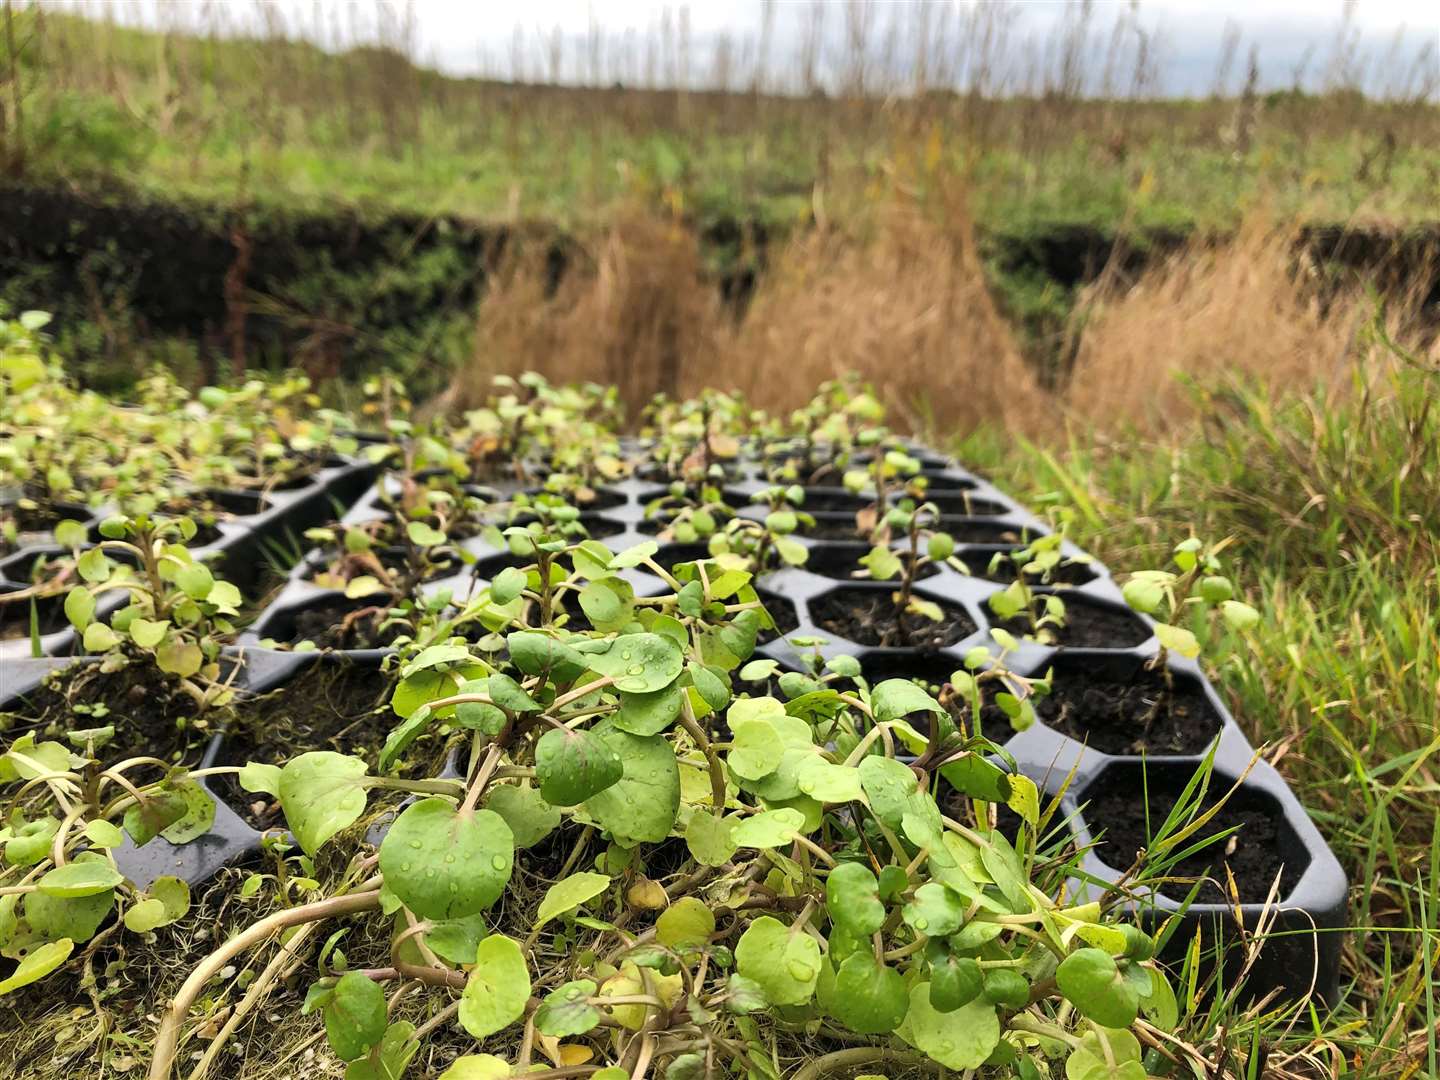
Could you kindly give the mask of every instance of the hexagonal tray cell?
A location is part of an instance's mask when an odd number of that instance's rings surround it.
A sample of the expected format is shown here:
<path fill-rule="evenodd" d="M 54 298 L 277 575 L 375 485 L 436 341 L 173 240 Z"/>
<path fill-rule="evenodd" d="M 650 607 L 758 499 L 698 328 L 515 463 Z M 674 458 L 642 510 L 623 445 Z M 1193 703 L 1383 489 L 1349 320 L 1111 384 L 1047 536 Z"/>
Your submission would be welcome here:
<path fill-rule="evenodd" d="M 625 493 L 608 487 L 588 488 L 589 498 L 582 498 L 574 493 L 567 493 L 563 496 L 567 502 L 586 512 L 600 511 L 625 505 L 630 500 Z M 526 494 L 533 496 L 546 493 L 544 488 L 534 487 L 526 490 Z"/>
<path fill-rule="evenodd" d="M 443 552 L 420 580 L 426 583 L 453 575 L 461 571 L 464 565 L 457 555 Z M 304 581 L 316 582 L 317 578 L 329 572 L 328 568 L 341 556 L 337 548 L 322 549 L 312 558 L 310 570 L 302 575 Z M 388 572 L 404 574 L 408 562 L 406 549 L 400 547 L 388 547 L 377 550 L 379 562 Z M 340 587 L 332 585 L 322 585 L 322 587 Z M 362 568 L 362 573 L 369 571 Z"/>
<path fill-rule="evenodd" d="M 662 543 L 652 559 L 668 571 L 673 571 L 676 565 L 682 563 L 703 560 L 710 557 L 708 545 L 703 542 L 684 543 L 676 542 Z"/>
<path fill-rule="evenodd" d="M 677 480 L 685 480 L 685 477 L 674 475 L 667 466 L 657 462 L 651 462 L 637 467 L 633 474 L 636 479 L 654 483 L 667 484 Z M 725 463 L 720 466 L 726 480 L 739 480 L 744 474 L 744 470 L 738 463 Z"/>
<path fill-rule="evenodd" d="M 625 522 L 600 515 L 584 513 L 580 515 L 579 521 L 585 528 L 589 539 L 602 539 L 625 532 L 628 527 Z M 502 528 L 514 525 L 527 525 L 537 520 L 536 515 L 526 512 L 518 513 L 510 522 L 494 522 Z"/>
<path fill-rule="evenodd" d="M 289 607 L 273 609 L 256 629 L 261 636 L 282 645 L 294 645 L 309 641 L 321 649 L 363 649 L 386 648 L 402 631 L 398 628 L 379 628 L 389 605 L 381 598 L 348 599 L 336 592 L 312 598 Z"/>
<path fill-rule="evenodd" d="M 1248 783 L 1229 796 L 1214 817 L 1180 845 L 1183 849 L 1233 829 L 1233 833 L 1184 857 L 1167 873 L 1167 877 L 1190 879 L 1213 878 L 1201 884 L 1196 903 L 1223 904 L 1228 902 L 1227 874 L 1233 875 L 1241 903 L 1262 903 L 1268 898 L 1277 873 L 1281 883 L 1275 898 L 1285 901 L 1311 860 L 1278 800 Z M 1191 764 L 1168 763 L 1113 762 L 1076 796 L 1099 858 L 1117 871 L 1131 866 L 1139 850 L 1153 847 L 1151 841 L 1174 810 L 1195 769 Z M 1202 807 L 1185 820 L 1191 820 L 1213 807 L 1230 789 L 1234 780 L 1217 772 L 1211 777 L 1209 793 Z M 1191 892 L 1192 880 L 1167 882 L 1158 889 L 1162 895 L 1180 902 Z"/>
<path fill-rule="evenodd" d="M 933 493 L 927 495 L 927 501 L 935 504 L 944 517 L 982 517 L 1003 515 L 1009 512 L 1010 507 L 1003 503 L 966 493 Z"/>
<path fill-rule="evenodd" d="M 24 591 L 19 585 L 0 588 L 0 642 L 23 642 L 30 637 L 32 629 L 31 618 L 33 609 L 38 633 L 41 637 L 69 629 L 69 623 L 64 610 L 64 593 L 13 600 L 8 598 Z M 28 645 L 24 653 L 28 655 Z"/>
<path fill-rule="evenodd" d="M 14 524 L 17 534 L 14 543 L 9 542 L 0 534 L 0 554 L 7 554 L 37 543 L 47 543 L 52 540 L 54 526 L 63 520 L 77 520 L 83 523 L 93 519 L 94 512 L 83 504 L 57 503 L 47 505 L 23 505 L 12 501 L 0 503 L 0 523 Z"/>
<path fill-rule="evenodd" d="M 1066 653 L 1053 660 L 1052 694 L 1036 699 L 1037 716 L 1043 724 L 1108 755 L 1197 755 L 1206 751 L 1225 723 L 1199 676 L 1172 668 L 1153 671 L 1141 657 Z"/>
<path fill-rule="evenodd" d="M 1041 630 L 1048 640 L 1041 642 L 1065 648 L 1126 649 L 1141 645 L 1152 637 L 1153 633 L 1149 625 L 1129 608 L 1072 591 L 1058 590 L 1036 590 L 1036 607 L 1041 609 L 1044 596 L 1057 593 L 1065 603 L 1065 621 L 1063 627 L 1047 626 Z M 1036 632 L 1031 622 L 1021 614 L 1004 621 L 995 618 L 987 603 L 985 613 L 990 625 L 1005 629 L 1017 637 L 1036 637 Z"/>
<path fill-rule="evenodd" d="M 868 651 L 859 655 L 862 673 L 872 686 L 887 679 L 906 679 L 920 683 L 946 708 L 955 723 L 973 734 L 975 730 L 970 702 L 949 686 L 952 673 L 964 669 L 960 659 L 947 654 L 924 654 L 905 649 Z M 982 704 L 979 727 L 981 733 L 996 743 L 1005 744 L 1015 733 L 1009 718 L 993 703 L 994 683 L 985 683 L 982 692 Z"/>
<path fill-rule="evenodd" d="M 798 630 L 800 625 L 795 605 L 792 601 L 764 587 L 757 587 L 756 593 L 775 624 L 775 630 L 762 630 L 757 639 L 758 643 L 763 643 L 786 637 Z"/>
<path fill-rule="evenodd" d="M 28 731 L 51 732 L 50 737 L 63 730 L 113 725 L 114 737 L 96 755 L 107 766 L 137 755 L 152 756 L 168 763 L 198 767 L 214 732 L 229 712 L 222 706 L 198 714 L 194 701 L 154 668 L 135 663 L 106 673 L 94 658 L 80 657 L 71 662 L 59 660 L 43 680 L 28 685 L 17 677 L 20 693 L 9 697 L 9 665 L 22 662 L 0 659 L 0 698 L 7 698 L 0 711 L 0 730 L 5 730 L 7 741 Z M 228 654 L 221 657 L 221 680 L 232 676 L 235 661 Z"/>
<path fill-rule="evenodd" d="M 838 580 L 868 580 L 852 578 L 852 572 L 864 569 L 858 561 L 872 550 L 872 545 L 861 543 L 826 542 L 810 545 L 808 558 L 801 568 L 817 575 Z M 922 580 L 939 573 L 939 567 L 932 563 L 927 563 L 919 570 L 918 579 Z M 902 560 L 908 559 L 908 552 L 900 552 Z"/>
<path fill-rule="evenodd" d="M 810 524 L 802 523 L 798 531 L 804 537 L 817 540 L 864 541 L 853 513 L 821 512 L 813 513 L 814 522 Z"/>
<path fill-rule="evenodd" d="M 972 491 L 977 485 L 973 479 L 952 475 L 944 470 L 934 469 L 924 469 L 920 474 L 927 481 L 927 490 L 933 493 Z"/>
<path fill-rule="evenodd" d="M 917 591 L 917 597 L 936 603 L 945 617 L 937 622 L 918 614 L 906 612 L 897 619 L 892 595 L 897 587 L 891 583 L 874 583 L 866 585 L 841 586 L 808 600 L 811 621 L 825 634 L 844 639 L 859 645 L 914 648 L 931 651 L 953 644 L 976 632 L 977 626 L 964 608 L 957 604 Z"/>
<path fill-rule="evenodd" d="M 1007 558 L 996 560 L 996 556 L 1010 552 L 1018 552 L 1026 549 L 1000 546 L 989 549 L 975 548 L 959 552 L 956 557 L 960 560 L 974 577 L 1002 584 L 1008 584 L 1018 577 L 1018 567 L 1012 559 Z M 1096 580 L 1099 576 L 1091 563 L 1082 561 L 1069 561 L 1062 559 L 1061 563 L 1050 571 L 1043 580 L 1033 575 L 1027 576 L 1032 587 L 1052 584 L 1069 585 L 1081 585 Z"/>
<path fill-rule="evenodd" d="M 874 504 L 873 498 L 853 493 L 839 487 L 807 487 L 800 509 L 808 513 L 830 512 L 852 514 Z"/>
<path fill-rule="evenodd" d="M 962 544 L 1002 545 L 1012 546 L 1026 543 L 1036 537 L 1047 535 L 1047 530 L 1037 525 L 1016 523 L 988 518 L 972 518 L 957 516 L 943 515 L 939 527 L 951 535 L 956 542 Z"/>

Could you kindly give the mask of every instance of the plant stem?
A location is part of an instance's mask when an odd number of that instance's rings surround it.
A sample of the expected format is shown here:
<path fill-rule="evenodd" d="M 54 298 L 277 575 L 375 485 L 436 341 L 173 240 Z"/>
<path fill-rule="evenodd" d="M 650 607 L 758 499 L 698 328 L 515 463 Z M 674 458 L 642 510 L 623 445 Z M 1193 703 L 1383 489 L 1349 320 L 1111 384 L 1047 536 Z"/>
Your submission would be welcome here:
<path fill-rule="evenodd" d="M 254 924 L 225 943 L 196 966 L 169 1004 L 156 1035 L 154 1053 L 148 1080 L 169 1080 L 178 1047 L 181 1029 L 190 1008 L 208 983 L 233 957 L 265 941 L 273 934 L 290 927 L 379 908 L 380 889 L 373 887 L 366 891 L 327 899 L 278 912 Z M 371 880 L 366 886 L 378 885 L 378 881 Z"/>
<path fill-rule="evenodd" d="M 855 1047 L 826 1054 L 814 1059 L 793 1074 L 792 1080 L 814 1080 L 832 1071 L 880 1062 L 891 1062 L 912 1068 L 921 1068 L 942 1073 L 942 1066 L 928 1058 L 913 1051 L 898 1051 L 883 1047 Z"/>

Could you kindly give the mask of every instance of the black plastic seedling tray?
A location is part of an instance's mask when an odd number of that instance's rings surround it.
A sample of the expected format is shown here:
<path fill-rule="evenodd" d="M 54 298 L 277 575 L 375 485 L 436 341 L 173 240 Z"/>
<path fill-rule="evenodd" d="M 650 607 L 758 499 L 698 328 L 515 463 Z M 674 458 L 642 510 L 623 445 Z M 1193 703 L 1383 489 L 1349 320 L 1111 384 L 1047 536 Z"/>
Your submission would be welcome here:
<path fill-rule="evenodd" d="M 1282 889 L 1272 905 L 1247 892 L 1236 907 L 1208 890 L 1186 907 L 1170 889 L 1132 900 L 1142 917 L 1158 925 L 1169 920 L 1171 956 L 1200 933 L 1207 947 L 1267 928 L 1247 984 L 1254 993 L 1337 995 L 1346 881 L 1337 861 L 1283 779 L 1264 761 L 1251 765 L 1254 751 L 1197 665 L 1171 657 L 1170 680 L 1184 691 L 1188 711 L 1164 744 L 1142 752 L 1087 718 L 1084 706 L 1045 714 L 1031 729 L 1016 735 L 1001 722 L 987 730 L 1046 793 L 1056 794 L 1074 769 L 1061 814 L 1086 852 L 1082 867 L 1089 880 L 1072 881 L 1073 895 L 1095 897 L 1129 865 L 1135 822 L 1103 817 L 1101 809 L 1128 798 L 1133 805 L 1192 776 L 1214 743 L 1213 794 L 1221 794 L 1250 767 L 1233 803 L 1254 821 L 1283 864 Z M 768 574 L 759 584 L 760 594 L 782 631 L 760 644 L 757 654 L 799 671 L 817 646 L 796 647 L 790 638 L 820 639 L 822 656 L 854 655 L 871 681 L 903 676 L 944 683 L 976 645 L 995 651 L 987 598 L 1006 586 L 988 572 L 992 555 L 1049 532 L 1050 527 L 984 479 L 921 447 L 917 447 L 967 574 L 943 565 L 916 583 L 916 593 L 941 605 L 952 616 L 944 640 L 929 648 L 883 647 L 849 639 L 822 624 L 826 612 L 853 590 L 888 593 L 894 586 L 845 579 L 866 547 L 855 534 L 854 512 L 865 501 L 837 486 L 807 487 L 807 508 L 817 523 L 799 536 L 812 552 L 807 567 Z M 1093 560 L 1069 563 L 1060 586 L 1072 623 L 1090 626 L 1079 642 L 1046 647 L 1025 641 L 1007 663 L 1020 675 L 1040 675 L 1054 667 L 1057 702 L 1072 677 L 1134 683 L 1158 650 L 1149 620 L 1130 611 L 1105 566 Z M 317 551 L 295 565 L 286 584 L 240 639 L 243 690 L 256 694 L 275 688 L 312 663 L 379 663 L 384 650 L 325 653 L 260 649 L 260 641 L 294 639 L 298 614 L 320 605 L 364 605 L 306 580 L 325 564 Z M 379 485 L 352 469 L 343 495 L 333 480 L 322 491 L 304 492 L 245 525 L 225 526 L 228 559 L 257 559 L 266 538 L 329 518 L 328 506 L 359 496 L 343 521 L 356 524 L 388 513 Z M 659 527 L 644 517 L 645 503 L 665 493 L 664 478 L 653 470 L 600 489 L 597 508 L 584 513 L 592 534 L 617 551 L 652 537 Z M 195 882 L 256 848 L 261 836 L 220 800 L 216 828 L 221 840 L 190 852 L 155 847 L 132 853 L 139 874 L 180 873 Z M 424 590 L 449 589 L 457 604 L 514 560 L 477 537 L 461 542 L 468 558 L 452 574 L 426 582 Z M 738 506 L 765 485 L 758 465 L 738 465 L 726 480 L 727 501 Z M 663 563 L 703 557 L 704 545 L 663 543 L 656 558 Z M 31 678 L 50 661 L 0 661 L 3 679 Z M 640 596 L 663 591 L 663 583 L 643 570 L 626 571 Z M 1084 559 L 1084 553 L 1066 540 L 1060 551 L 1066 559 Z M 761 518 L 765 508 L 751 505 L 739 512 Z M 216 761 L 224 742 L 216 740 L 206 760 Z"/>
<path fill-rule="evenodd" d="M 263 495 L 247 491 L 219 491 L 206 493 L 212 502 L 229 513 L 211 525 L 208 541 L 192 546 L 192 555 L 213 564 L 220 574 L 246 592 L 253 588 L 272 553 L 290 548 L 305 529 L 333 518 L 371 486 L 377 468 L 363 460 L 336 457 L 302 486 Z M 63 595 L 38 601 L 41 654 L 60 657 L 74 652 L 79 641 L 63 615 Z M 25 587 L 37 558 L 61 552 L 52 542 L 28 545 L 0 559 L 0 591 L 9 592 Z M 32 647 L 28 633 L 0 641 L 0 658 L 29 657 Z M 85 510 L 79 518 L 90 530 L 92 539 L 99 540 L 98 526 L 109 510 Z M 125 603 L 119 592 L 103 597 L 97 615 L 106 618 Z M 29 604 L 20 604 L 25 610 L 21 616 L 28 627 Z"/>

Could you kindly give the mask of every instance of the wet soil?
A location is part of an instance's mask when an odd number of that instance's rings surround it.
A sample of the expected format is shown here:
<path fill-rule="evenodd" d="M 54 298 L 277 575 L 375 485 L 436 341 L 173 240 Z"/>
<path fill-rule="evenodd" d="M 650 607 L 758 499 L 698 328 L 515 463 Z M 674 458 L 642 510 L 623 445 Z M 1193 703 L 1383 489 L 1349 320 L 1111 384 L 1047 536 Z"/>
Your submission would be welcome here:
<path fill-rule="evenodd" d="M 861 645 L 892 647 L 902 646 L 932 651 L 957 642 L 976 631 L 975 624 L 960 606 L 936 600 L 944 616 L 939 622 L 908 611 L 897 618 L 890 588 L 865 589 L 851 588 L 834 590 L 810 602 L 812 619 L 821 630 Z"/>
<path fill-rule="evenodd" d="M 1056 671 L 1051 694 L 1036 701 L 1037 716 L 1048 726 L 1107 754 L 1202 754 L 1220 730 L 1223 721 L 1197 683 L 1188 677 L 1172 677 L 1172 684 L 1167 687 L 1163 673 L 1138 667 L 1133 678 L 1128 680 L 1062 669 Z"/>

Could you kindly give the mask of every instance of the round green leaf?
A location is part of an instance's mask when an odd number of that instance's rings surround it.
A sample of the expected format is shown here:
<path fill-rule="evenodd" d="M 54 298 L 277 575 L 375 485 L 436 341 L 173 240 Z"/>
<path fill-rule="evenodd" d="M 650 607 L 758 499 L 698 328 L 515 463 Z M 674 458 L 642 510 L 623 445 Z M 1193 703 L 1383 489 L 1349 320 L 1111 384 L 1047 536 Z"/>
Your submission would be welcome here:
<path fill-rule="evenodd" d="M 907 903 L 902 910 L 904 921 L 917 931 L 932 937 L 944 937 L 959 929 L 965 915 L 965 905 L 953 890 L 940 883 L 931 881 L 921 886 L 917 889 L 911 902 Z"/>
<path fill-rule="evenodd" d="M 85 586 L 75 586 L 68 591 L 64 603 L 64 611 L 69 622 L 77 629 L 83 631 L 91 624 L 96 607 L 96 600 Z"/>
<path fill-rule="evenodd" d="M 485 802 L 487 808 L 499 814 L 510 827 L 517 848 L 528 848 L 542 840 L 560 825 L 561 812 L 545 800 L 535 788 L 529 785 L 498 784 L 487 790 Z"/>
<path fill-rule="evenodd" d="M 149 932 L 163 925 L 165 921 L 165 906 L 159 899 L 147 898 L 138 901 L 130 906 L 125 912 L 123 921 L 126 928 L 135 933 L 144 933 Z"/>
<path fill-rule="evenodd" d="M 788 927 L 771 916 L 762 916 L 751 923 L 736 945 L 735 956 L 738 973 L 756 983 L 772 1005 L 797 1005 L 806 1003 L 813 994 L 822 964 L 819 944 L 802 929 Z"/>
<path fill-rule="evenodd" d="M 606 744 L 623 762 L 623 775 L 619 781 L 585 801 L 585 810 L 623 846 L 632 846 L 638 842 L 658 843 L 667 837 L 673 827 L 680 800 L 679 770 L 673 747 L 663 736 L 639 737 L 620 730 L 608 719 L 590 730 L 590 735 Z"/>
<path fill-rule="evenodd" d="M 439 1080 L 507 1080 L 513 1073 L 508 1061 L 490 1054 L 464 1055 L 457 1059 L 440 1075 Z"/>
<path fill-rule="evenodd" d="M 704 811 L 697 810 L 692 813 L 685 830 L 686 845 L 691 855 L 702 865 L 715 867 L 725 865 L 734 854 L 737 846 L 733 838 L 732 821 Z"/>
<path fill-rule="evenodd" d="M 776 848 L 789 843 L 804 829 L 805 815 L 797 809 L 782 808 L 776 810 L 766 811 L 734 821 L 731 831 L 731 838 L 738 847 Z"/>
<path fill-rule="evenodd" d="M 1029 982 L 1020 972 L 1012 968 L 996 968 L 985 971 L 983 979 L 983 992 L 987 1000 L 996 1005 L 1016 1009 L 1022 1008 L 1028 1003 L 1030 988 Z"/>
<path fill-rule="evenodd" d="M 357 972 L 350 972 L 340 977 L 324 1010 L 326 1036 L 331 1048 L 342 1060 L 352 1061 L 364 1055 L 384 1037 L 387 1025 L 385 992 L 378 983 Z"/>
<path fill-rule="evenodd" d="M 848 957 L 841 965 L 836 975 L 835 991 L 831 1010 L 837 1019 L 854 1032 L 864 1034 L 883 1034 L 894 1030 L 904 1019 L 909 1007 L 909 996 L 903 976 L 894 968 L 876 964 L 873 954 L 862 949 Z"/>
<path fill-rule="evenodd" d="M 519 1019 L 523 1015 L 531 990 L 529 971 L 519 946 L 504 935 L 492 935 L 479 944 L 475 965 L 460 999 L 459 1020 L 467 1032 L 477 1039 L 484 1039 Z"/>
<path fill-rule="evenodd" d="M 612 717 L 613 723 L 622 730 L 640 736 L 655 735 L 667 729 L 680 714 L 683 691 L 681 687 L 673 683 L 662 690 L 643 694 L 619 693 L 620 708 Z"/>
<path fill-rule="evenodd" d="M 109 915 L 114 903 L 114 890 L 107 889 L 101 892 L 79 897 L 65 898 L 37 892 L 25 895 L 24 912 L 26 921 L 35 933 L 50 940 L 66 938 L 79 942 L 88 941 Z"/>
<path fill-rule="evenodd" d="M 469 814 L 457 813 L 447 801 L 434 796 L 412 804 L 398 816 L 380 845 L 379 864 L 388 886 L 413 911 L 424 918 L 442 920 L 465 917 L 487 909 L 499 899 L 510 879 L 514 860 L 514 840 L 510 828 L 499 814 L 484 808 Z"/>
<path fill-rule="evenodd" d="M 597 984 L 588 978 L 564 983 L 547 995 L 535 1012 L 534 1017 L 535 1027 L 541 1034 L 557 1038 L 582 1034 L 591 1030 L 600 1022 L 601 1013 L 587 1000 L 596 993 Z"/>
<path fill-rule="evenodd" d="M 682 897 L 660 915 L 656 922 L 656 938 L 662 944 L 679 952 L 703 948 L 715 930 L 716 920 L 708 905 L 695 897 Z"/>
<path fill-rule="evenodd" d="M 74 861 L 50 871 L 39 880 L 38 886 L 41 893 L 52 897 L 65 898 L 85 897 L 109 891 L 124 881 L 123 876 L 106 860 L 94 859 L 83 861 Z"/>
<path fill-rule="evenodd" d="M 87 544 L 88 534 L 86 527 L 82 522 L 71 519 L 64 519 L 55 526 L 53 533 L 56 544 L 74 550 Z"/>
<path fill-rule="evenodd" d="M 581 872 L 570 876 L 550 887 L 541 902 L 535 916 L 535 926 L 537 930 L 555 917 L 572 910 L 608 889 L 612 879 L 607 875 L 591 872 Z"/>
<path fill-rule="evenodd" d="M 492 580 L 490 586 L 492 599 L 499 604 L 507 604 L 522 593 L 527 583 L 527 575 L 523 569 L 511 566 L 504 569 Z"/>
<path fill-rule="evenodd" d="M 672 638 L 650 633 L 621 635 L 610 641 L 586 641 L 578 647 L 588 667 L 601 675 L 613 678 L 616 689 L 630 693 L 647 693 L 659 690 L 673 682 L 683 669 L 684 657 L 680 646 Z"/>
<path fill-rule="evenodd" d="M 161 643 L 169 626 L 169 620 L 151 620 L 143 618 L 135 618 L 130 622 L 128 631 L 133 641 L 142 648 L 153 649 Z"/>
<path fill-rule="evenodd" d="M 941 959 L 932 960 L 929 1002 L 935 1011 L 944 1013 L 953 1012 L 979 997 L 984 988 L 983 972 L 976 959 L 968 957 L 957 957 L 947 951 Z"/>
<path fill-rule="evenodd" d="M 1061 992 L 1085 1016 L 1106 1027 L 1126 1028 L 1136 1019 L 1139 1009 L 1139 997 L 1135 987 L 1124 979 L 1114 959 L 1107 953 L 1097 948 L 1083 948 L 1066 957 L 1057 968 L 1055 978 Z"/>
<path fill-rule="evenodd" d="M 912 1044 L 948 1069 L 961 1070 L 978 1068 L 990 1056 L 1000 1039 L 1000 1026 L 995 1006 L 978 997 L 960 1008 L 947 1012 L 937 1011 L 930 1003 L 930 984 L 922 982 L 911 988 L 907 1023 Z"/>
<path fill-rule="evenodd" d="M 309 751 L 291 760 L 282 768 L 279 783 L 279 797 L 288 824 L 305 852 L 312 856 L 324 842 L 359 818 L 366 805 L 365 776 L 368 768 L 362 759 L 328 751 Z"/>
<path fill-rule="evenodd" d="M 110 822 L 101 820 L 96 820 L 85 824 L 84 835 L 95 848 L 113 848 L 121 845 L 124 840 L 124 835 L 121 829 Z"/>
<path fill-rule="evenodd" d="M 551 728 L 538 740 L 535 750 L 535 767 L 540 793 L 547 802 L 555 806 L 572 806 L 577 805 L 617 783 L 624 774 L 624 766 L 619 756 L 608 743 L 585 731 L 566 730 Z"/>
<path fill-rule="evenodd" d="M 214 584 L 213 574 L 205 564 L 192 562 L 183 565 L 175 572 L 174 583 L 191 599 L 204 600 L 209 594 Z"/>
<path fill-rule="evenodd" d="M 882 681 L 872 689 L 871 703 L 876 722 L 896 720 L 917 712 L 927 711 L 943 716 L 947 715 L 943 707 L 928 693 L 912 680 L 895 678 Z"/>
<path fill-rule="evenodd" d="M 478 913 L 473 915 L 460 918 L 435 922 L 425 934 L 425 942 L 438 956 L 455 964 L 474 964 L 479 943 L 489 932 L 484 914 Z"/>
<path fill-rule="evenodd" d="M 858 863 L 841 863 L 830 872 L 826 882 L 827 907 L 832 921 L 858 937 L 867 937 L 880 929 L 886 918 L 885 905 L 878 899 L 879 885 L 874 874 L 866 867 Z"/>
<path fill-rule="evenodd" d="M 57 969 L 70 957 L 74 944 L 72 940 L 64 938 L 38 946 L 22 959 L 15 970 L 6 978 L 0 981 L 0 996 L 35 982 Z"/>

